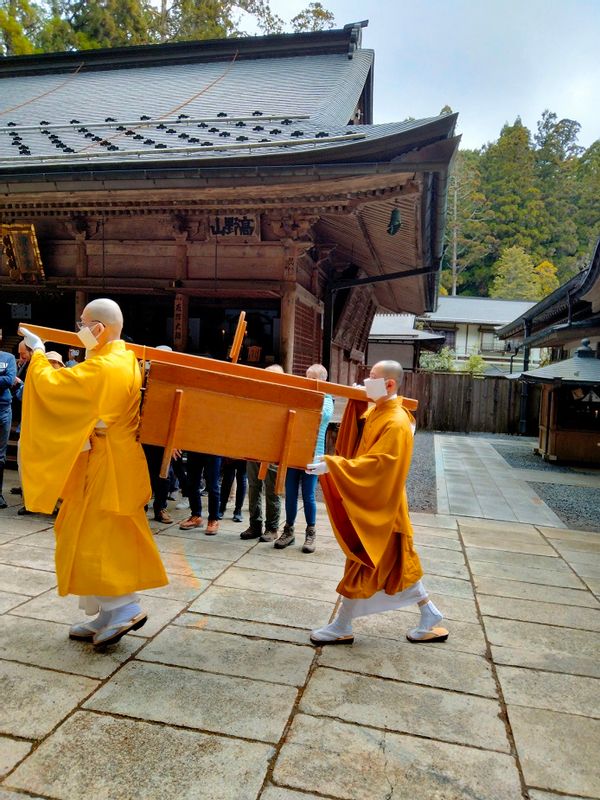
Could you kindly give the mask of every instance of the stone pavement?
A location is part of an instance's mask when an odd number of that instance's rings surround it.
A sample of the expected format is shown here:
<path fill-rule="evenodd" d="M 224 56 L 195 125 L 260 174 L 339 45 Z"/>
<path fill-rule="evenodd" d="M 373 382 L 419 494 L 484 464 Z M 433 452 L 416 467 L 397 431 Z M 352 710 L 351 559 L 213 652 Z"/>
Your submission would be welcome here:
<path fill-rule="evenodd" d="M 557 800 L 561 798 L 600 798 L 599 632 L 600 535 L 537 524 L 497 522 L 469 517 L 414 514 L 415 536 L 435 601 L 445 613 L 451 638 L 443 645 L 410 645 L 403 635 L 417 617 L 413 612 L 392 612 L 358 621 L 354 647 L 312 649 L 307 632 L 332 617 L 343 560 L 320 506 L 316 554 L 302 555 L 299 544 L 279 552 L 270 545 L 239 540 L 241 526 L 225 519 L 217 537 L 152 523 L 171 578 L 170 586 L 144 594 L 149 624 L 103 654 L 67 638 L 68 625 L 81 618 L 73 598 L 58 599 L 54 588 L 52 519 L 38 515 L 17 517 L 15 505 L 0 514 L 0 800 L 26 797 L 71 800 L 302 800 L 325 798 L 345 800 Z"/>
<path fill-rule="evenodd" d="M 600 496 L 600 474 L 557 473 L 512 468 L 493 446 L 494 440 L 487 440 L 483 437 L 446 434 L 434 434 L 438 513 L 497 520 L 539 524 L 554 527 L 565 527 L 562 521 L 543 501 L 529 485 L 527 481 L 597 488 Z M 514 439 L 513 446 L 521 445 L 524 450 L 531 451 L 533 447 L 531 439 Z"/>

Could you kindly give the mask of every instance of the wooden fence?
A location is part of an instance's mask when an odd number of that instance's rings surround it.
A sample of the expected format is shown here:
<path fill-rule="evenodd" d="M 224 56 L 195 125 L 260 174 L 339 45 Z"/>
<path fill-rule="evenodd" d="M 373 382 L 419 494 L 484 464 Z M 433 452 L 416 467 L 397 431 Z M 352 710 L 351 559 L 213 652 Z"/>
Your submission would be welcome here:
<path fill-rule="evenodd" d="M 521 391 L 521 382 L 500 377 L 474 378 L 467 374 L 421 372 L 404 372 L 403 394 L 418 399 L 420 407 L 416 413 L 418 429 L 462 432 L 519 433 Z M 527 409 L 527 435 L 537 436 L 540 393 L 538 386 L 529 386 Z"/>

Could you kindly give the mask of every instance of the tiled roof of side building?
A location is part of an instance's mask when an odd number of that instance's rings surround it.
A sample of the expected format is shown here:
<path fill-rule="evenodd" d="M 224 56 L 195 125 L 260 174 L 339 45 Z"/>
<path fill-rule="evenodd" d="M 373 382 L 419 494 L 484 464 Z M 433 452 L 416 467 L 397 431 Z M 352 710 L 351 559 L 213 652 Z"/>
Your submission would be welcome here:
<path fill-rule="evenodd" d="M 439 297 L 437 310 L 423 315 L 422 319 L 428 320 L 432 322 L 446 322 L 500 325 L 505 324 L 519 316 L 535 304 L 532 302 L 473 297 L 453 296 L 444 296 Z"/>

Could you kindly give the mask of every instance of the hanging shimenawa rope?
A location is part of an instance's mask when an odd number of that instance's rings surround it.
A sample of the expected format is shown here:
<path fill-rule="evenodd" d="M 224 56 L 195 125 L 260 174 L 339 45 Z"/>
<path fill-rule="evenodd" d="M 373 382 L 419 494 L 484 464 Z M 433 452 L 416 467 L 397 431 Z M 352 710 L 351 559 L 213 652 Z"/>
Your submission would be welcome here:
<path fill-rule="evenodd" d="M 4 110 L 0 110 L 0 116 L 15 111 L 60 89 L 73 80 L 84 66 L 84 62 L 82 62 L 72 74 L 69 78 L 53 88 L 46 91 L 15 106 Z"/>
<path fill-rule="evenodd" d="M 189 98 L 175 107 L 165 112 L 157 118 L 157 121 L 171 116 L 181 109 L 187 106 L 218 83 L 224 79 L 231 70 L 240 52 L 236 50 L 230 62 L 222 74 Z M 94 142 L 80 150 L 76 151 L 80 154 L 99 146 L 99 142 Z M 122 132 L 103 140 L 112 142 L 121 138 L 127 134 Z M 141 127 L 148 127 L 139 125 L 137 126 L 131 126 L 129 130 L 136 130 Z"/>

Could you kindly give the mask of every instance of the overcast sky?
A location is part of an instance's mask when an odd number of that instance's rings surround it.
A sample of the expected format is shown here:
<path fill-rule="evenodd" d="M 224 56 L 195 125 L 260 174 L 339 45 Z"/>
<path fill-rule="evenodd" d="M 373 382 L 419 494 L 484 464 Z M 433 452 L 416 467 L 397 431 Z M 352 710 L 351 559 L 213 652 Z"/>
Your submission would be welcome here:
<path fill-rule="evenodd" d="M 459 128 L 463 147 L 475 148 L 497 139 L 503 124 L 513 122 L 518 115 L 533 133 L 542 112 L 546 107 L 559 116 L 577 120 L 582 126 L 578 143 L 587 147 L 600 136 L 600 0 L 419 0 L 322 0 L 323 5 L 335 14 L 335 27 L 340 28 L 350 22 L 368 19 L 370 24 L 363 32 L 363 47 L 375 50 L 374 113 L 376 123 L 436 115 L 446 103 L 459 113 Z M 309 0 L 271 0 L 271 8 L 287 21 L 308 4 Z"/>

